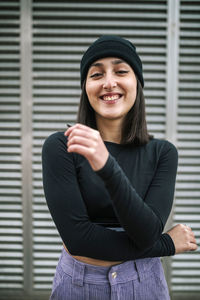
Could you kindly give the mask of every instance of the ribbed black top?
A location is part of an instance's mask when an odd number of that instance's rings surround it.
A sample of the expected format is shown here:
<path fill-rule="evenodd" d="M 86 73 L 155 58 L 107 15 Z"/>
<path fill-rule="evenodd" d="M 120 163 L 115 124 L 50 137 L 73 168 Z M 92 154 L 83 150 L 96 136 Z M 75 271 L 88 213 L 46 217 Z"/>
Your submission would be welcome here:
<path fill-rule="evenodd" d="M 162 234 L 164 226 L 171 210 L 174 194 L 178 155 L 175 146 L 166 140 L 152 139 L 148 144 L 138 147 L 130 145 L 122 145 L 104 141 L 109 153 L 108 160 L 101 170 L 94 172 L 85 158 L 79 154 L 67 152 L 67 139 L 62 132 L 57 132 L 48 137 L 43 146 L 42 156 L 44 192 L 49 209 L 62 240 L 71 254 L 112 261 L 127 260 L 148 257 L 174 255 L 175 249 L 171 237 L 167 234 Z M 122 228 L 121 232 L 112 229 Z"/>

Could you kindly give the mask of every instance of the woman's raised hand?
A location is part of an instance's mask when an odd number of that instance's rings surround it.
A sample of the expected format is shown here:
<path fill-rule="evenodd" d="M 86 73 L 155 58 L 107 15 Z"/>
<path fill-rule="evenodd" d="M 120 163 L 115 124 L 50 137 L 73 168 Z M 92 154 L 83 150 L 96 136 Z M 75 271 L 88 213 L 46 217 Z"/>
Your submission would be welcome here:
<path fill-rule="evenodd" d="M 192 230 L 189 226 L 182 224 L 178 224 L 168 231 L 167 234 L 169 234 L 172 239 L 174 243 L 175 249 L 176 250 L 175 253 L 176 254 L 188 251 L 194 251 L 198 248 L 194 234 Z"/>
<path fill-rule="evenodd" d="M 68 152 L 75 152 L 82 155 L 87 159 L 91 166 L 94 171 L 100 170 L 105 164 L 108 158 L 109 154 L 109 153 L 101 137 L 100 133 L 96 130 L 89 127 L 88 126 L 77 123 L 66 130 L 64 134 L 66 136 L 68 136 L 68 143 L 67 141 Z"/>

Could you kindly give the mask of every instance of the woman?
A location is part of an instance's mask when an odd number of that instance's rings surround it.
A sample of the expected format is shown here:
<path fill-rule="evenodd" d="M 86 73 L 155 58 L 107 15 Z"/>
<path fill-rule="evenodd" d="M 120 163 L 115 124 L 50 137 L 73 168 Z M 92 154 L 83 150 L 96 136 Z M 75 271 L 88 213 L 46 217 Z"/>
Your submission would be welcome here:
<path fill-rule="evenodd" d="M 43 149 L 43 178 L 45 195 L 50 212 L 63 241 L 64 247 L 57 267 L 50 299 L 62 300 L 67 299 L 75 300 L 88 299 L 138 299 L 142 300 L 169 299 L 169 295 L 161 263 L 159 257 L 196 249 L 197 247 L 194 235 L 190 228 L 184 225 L 177 225 L 167 233 L 162 234 L 166 222 L 172 206 L 177 166 L 177 150 L 170 142 L 153 138 L 147 131 L 145 113 L 144 99 L 142 88 L 144 84 L 142 70 L 142 64 L 133 44 L 126 40 L 116 36 L 102 36 L 90 46 L 83 56 L 81 63 L 81 78 L 82 92 L 78 116 L 77 124 L 68 128 L 65 133 L 55 133 L 46 140 Z"/>

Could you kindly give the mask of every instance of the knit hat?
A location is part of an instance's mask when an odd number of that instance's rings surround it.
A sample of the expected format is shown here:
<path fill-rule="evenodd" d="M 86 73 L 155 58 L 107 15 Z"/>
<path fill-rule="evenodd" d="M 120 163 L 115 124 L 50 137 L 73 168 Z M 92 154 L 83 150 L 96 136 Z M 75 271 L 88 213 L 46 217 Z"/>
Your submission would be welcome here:
<path fill-rule="evenodd" d="M 129 41 L 118 36 L 110 35 L 106 36 L 104 35 L 95 41 L 87 50 L 82 57 L 80 69 L 81 73 L 81 86 L 86 78 L 88 70 L 91 64 L 95 61 L 101 58 L 110 57 L 117 57 L 122 59 L 128 63 L 132 68 L 137 76 L 143 88 L 144 87 L 144 83 L 142 69 L 142 63 L 136 51 L 136 47 Z"/>

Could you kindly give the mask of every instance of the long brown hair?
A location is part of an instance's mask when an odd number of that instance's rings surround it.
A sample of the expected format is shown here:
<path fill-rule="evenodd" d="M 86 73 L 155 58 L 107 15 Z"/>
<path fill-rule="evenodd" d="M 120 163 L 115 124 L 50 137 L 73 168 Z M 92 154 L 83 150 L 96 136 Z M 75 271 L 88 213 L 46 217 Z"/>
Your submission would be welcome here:
<path fill-rule="evenodd" d="M 121 144 L 131 144 L 136 146 L 140 146 L 149 143 L 147 142 L 154 137 L 148 133 L 146 119 L 145 105 L 145 101 L 142 87 L 139 80 L 137 78 L 137 92 L 136 99 L 134 104 L 125 117 L 122 124 L 121 135 Z M 94 129 L 98 130 L 96 123 L 95 112 L 90 104 L 87 96 L 85 86 L 86 82 L 85 80 L 82 86 L 82 90 L 78 112 L 77 117 L 77 122 L 88 126 Z"/>

